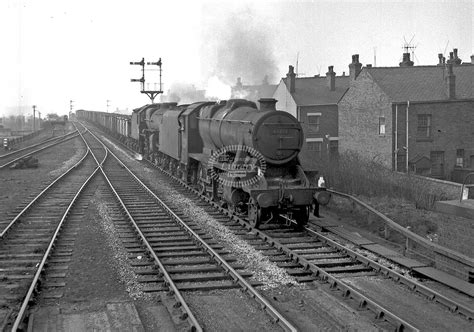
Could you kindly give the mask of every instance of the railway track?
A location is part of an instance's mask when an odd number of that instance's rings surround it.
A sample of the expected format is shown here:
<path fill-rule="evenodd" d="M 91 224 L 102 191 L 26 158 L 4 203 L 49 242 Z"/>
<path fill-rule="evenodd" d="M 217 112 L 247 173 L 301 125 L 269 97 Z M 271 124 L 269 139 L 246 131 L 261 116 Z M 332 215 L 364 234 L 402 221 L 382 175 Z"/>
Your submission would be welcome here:
<path fill-rule="evenodd" d="M 161 292 L 166 291 L 174 295 L 176 301 L 174 306 L 181 308 L 180 319 L 187 321 L 191 329 L 198 331 L 203 330 L 182 295 L 182 291 L 197 291 L 220 290 L 232 288 L 238 288 L 247 292 L 285 331 L 296 331 L 295 327 L 258 292 L 246 278 L 251 275 L 241 269 L 221 246 L 204 233 L 192 228 L 192 220 L 183 220 L 182 215 L 168 206 L 129 170 L 111 151 L 111 156 L 100 167 L 106 181 L 120 205 L 128 222 L 117 222 L 124 243 L 131 256 L 137 258 L 132 260 L 132 265 L 141 269 L 135 272 L 140 275 L 139 282 L 146 283 L 145 292 Z"/>
<path fill-rule="evenodd" d="M 55 245 L 59 238 L 60 231 L 66 222 L 74 204 L 90 179 L 95 175 L 97 162 L 90 156 L 90 147 L 80 160 L 51 183 L 44 189 L 6 225 L 2 229 L 0 235 L 0 296 L 3 308 L 10 308 L 9 312 L 2 312 L 2 328 L 11 328 L 14 332 L 20 327 L 26 314 L 30 302 L 34 297 L 39 286 L 47 264 L 54 261 L 51 256 Z M 67 255 L 67 251 L 56 252 L 56 262 L 58 255 Z"/>
<path fill-rule="evenodd" d="M 177 178 L 173 179 L 186 189 L 179 192 L 187 196 L 186 192 L 192 192 L 192 200 L 197 195 L 215 208 L 210 213 L 216 216 L 216 211 L 220 212 L 218 220 L 232 229 L 237 234 L 244 235 L 256 247 L 263 251 L 281 267 L 286 267 L 289 274 L 294 276 L 301 281 L 311 281 L 318 278 L 321 282 L 330 283 L 332 289 L 339 290 L 342 297 L 352 299 L 359 308 L 373 310 L 376 320 L 385 320 L 396 326 L 399 330 L 416 328 L 399 318 L 389 310 L 384 308 L 365 296 L 355 289 L 341 281 L 341 278 L 353 275 L 379 275 L 389 277 L 398 283 L 404 284 L 414 291 L 444 306 L 453 312 L 459 314 L 468 319 L 472 319 L 473 315 L 472 308 L 440 294 L 416 281 L 386 267 L 360 254 L 341 245 L 314 229 L 306 227 L 303 233 L 289 228 L 284 229 L 274 225 L 270 225 L 264 230 L 252 230 L 252 236 L 247 233 L 251 229 L 246 220 L 233 215 L 230 222 L 228 217 L 230 213 L 208 198 L 199 194 L 198 190 L 187 185 Z M 173 176 L 162 170 L 168 176 Z"/>
<path fill-rule="evenodd" d="M 65 142 L 78 136 L 78 134 L 76 131 L 57 137 L 51 138 L 47 140 L 26 147 L 18 150 L 15 150 L 6 154 L 0 155 L 0 169 L 3 169 L 24 158 L 31 156 L 40 152 L 44 150 Z"/>
<path fill-rule="evenodd" d="M 320 275 L 333 273 L 343 275 L 350 273 L 357 273 L 361 275 L 373 275 L 374 271 L 335 249 L 324 245 L 306 233 L 293 233 L 294 229 L 288 228 L 282 229 L 280 225 L 270 225 L 267 232 L 272 232 L 273 237 L 261 231 L 253 229 L 244 219 L 233 216 L 229 218 L 230 213 L 208 198 L 199 194 L 198 189 L 188 186 L 178 179 L 172 177 L 180 186 L 172 187 L 195 202 L 196 194 L 205 201 L 199 206 L 208 213 L 212 215 L 221 223 L 231 229 L 233 233 L 242 237 L 280 267 L 286 269 L 288 273 L 301 282 L 308 282 L 320 279 Z M 373 310 L 376 324 L 383 328 L 395 328 L 399 330 L 417 330 L 416 328 L 401 318 L 361 294 L 351 287 L 340 281 L 333 288 L 343 288 L 342 296 L 355 298 L 360 309 L 368 309 Z M 296 260 L 297 255 L 311 254 L 313 259 L 318 260 L 329 272 L 324 272 L 320 267 L 318 274 Z M 167 189 L 154 188 L 155 192 L 161 197 L 166 205 L 176 206 L 172 200 L 168 198 Z M 283 242 L 289 248 L 294 251 L 290 253 L 282 251 L 279 241 Z M 170 174 L 160 169 L 164 175 L 160 180 L 169 182 Z M 199 226 L 192 223 L 188 227 L 196 227 L 195 231 L 199 232 Z M 298 253 L 298 249 L 305 251 Z"/>

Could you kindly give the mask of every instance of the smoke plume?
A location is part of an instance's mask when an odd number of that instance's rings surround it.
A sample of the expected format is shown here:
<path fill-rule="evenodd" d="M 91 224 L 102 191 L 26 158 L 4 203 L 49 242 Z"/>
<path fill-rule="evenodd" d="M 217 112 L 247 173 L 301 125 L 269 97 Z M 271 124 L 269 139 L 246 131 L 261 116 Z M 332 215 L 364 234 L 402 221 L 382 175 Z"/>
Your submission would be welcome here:
<path fill-rule="evenodd" d="M 237 12 L 214 18 L 209 24 L 204 24 L 204 39 L 207 42 L 203 46 L 202 58 L 205 59 L 203 65 L 208 67 L 208 77 L 216 76 L 225 83 L 234 85 L 238 77 L 241 77 L 244 84 L 261 84 L 267 74 L 269 79 L 272 83 L 278 74 L 276 62 L 273 56 L 273 38 L 271 34 L 272 29 L 250 8 L 246 8 Z"/>

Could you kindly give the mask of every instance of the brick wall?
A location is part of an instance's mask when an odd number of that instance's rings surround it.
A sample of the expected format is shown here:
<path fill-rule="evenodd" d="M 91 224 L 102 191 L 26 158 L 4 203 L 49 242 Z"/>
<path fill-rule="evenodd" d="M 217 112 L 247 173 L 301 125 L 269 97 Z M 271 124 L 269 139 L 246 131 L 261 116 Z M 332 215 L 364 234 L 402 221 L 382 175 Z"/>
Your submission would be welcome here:
<path fill-rule="evenodd" d="M 303 106 L 299 108 L 298 115 L 304 134 L 304 144 L 300 156 L 300 160 L 302 163 L 304 168 L 308 170 L 319 170 L 321 162 L 324 162 L 328 157 L 328 147 L 329 141 L 326 135 L 329 135 L 329 140 L 337 141 L 338 137 L 338 109 L 336 104 L 332 105 L 323 105 Z M 320 153 L 308 149 L 308 144 L 307 139 L 321 139 L 321 149 Z M 317 114 L 320 113 L 320 120 L 319 127 L 313 124 L 309 124 L 308 119 L 308 114 Z"/>
<path fill-rule="evenodd" d="M 362 71 L 356 80 L 352 82 L 351 87 L 342 98 L 338 105 L 339 107 L 339 149 L 341 152 L 351 150 L 359 153 L 370 158 L 376 159 L 383 163 L 388 167 L 392 167 L 392 160 L 391 156 L 392 146 L 392 118 L 391 103 L 388 97 L 370 77 L 366 71 Z M 379 135 L 379 117 L 385 117 L 385 135 Z"/>
<path fill-rule="evenodd" d="M 444 175 L 440 178 L 451 179 L 451 175 L 456 163 L 456 153 L 457 149 L 464 149 L 464 156 L 468 167 L 471 156 L 474 161 L 474 102 L 470 101 L 448 101 L 446 102 L 440 102 L 417 104 L 410 104 L 409 113 L 409 159 L 416 155 L 422 155 L 430 158 L 430 151 L 444 151 Z M 417 136 L 418 114 L 431 114 L 431 135 L 429 139 Z"/>

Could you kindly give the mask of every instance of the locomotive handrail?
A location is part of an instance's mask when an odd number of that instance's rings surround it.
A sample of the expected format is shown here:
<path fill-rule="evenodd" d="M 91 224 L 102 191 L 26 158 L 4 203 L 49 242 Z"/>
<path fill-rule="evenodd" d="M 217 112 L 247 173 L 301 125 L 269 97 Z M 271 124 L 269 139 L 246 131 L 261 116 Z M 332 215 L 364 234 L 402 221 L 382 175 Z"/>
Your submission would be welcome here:
<path fill-rule="evenodd" d="M 296 128 L 299 129 L 299 125 L 298 125 L 294 123 L 283 123 L 285 124 L 279 123 L 272 123 L 266 122 L 262 124 L 265 126 L 280 126 L 278 127 L 287 129 L 286 128 L 285 126 L 288 126 L 292 128 Z"/>
<path fill-rule="evenodd" d="M 244 123 L 248 123 L 252 124 L 252 121 L 248 120 L 239 120 L 223 119 L 207 118 L 195 117 L 200 120 L 211 121 L 229 122 Z"/>

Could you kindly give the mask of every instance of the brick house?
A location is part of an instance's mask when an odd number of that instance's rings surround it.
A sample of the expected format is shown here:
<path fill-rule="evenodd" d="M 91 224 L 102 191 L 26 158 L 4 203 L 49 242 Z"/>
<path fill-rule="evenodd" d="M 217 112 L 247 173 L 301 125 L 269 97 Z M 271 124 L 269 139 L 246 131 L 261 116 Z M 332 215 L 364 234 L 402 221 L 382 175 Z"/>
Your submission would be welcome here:
<path fill-rule="evenodd" d="M 293 66 L 289 66 L 289 71 L 286 78 L 282 78 L 275 91 L 272 97 L 277 100 L 276 109 L 288 112 L 296 117 L 303 127 L 305 138 L 302 152 L 300 154 L 300 160 L 305 170 L 318 170 L 318 164 L 329 156 L 337 155 L 338 151 L 338 101 L 347 89 L 349 85 L 349 76 L 336 76 L 332 66 L 329 67 L 325 77 L 316 76 L 312 77 L 296 77 Z"/>
<path fill-rule="evenodd" d="M 406 172 L 407 168 L 412 172 L 441 179 L 451 179 L 454 169 L 474 167 L 474 67 L 472 63 L 462 64 L 455 49 L 455 57 L 451 52 L 451 57 L 446 63 L 440 54 L 440 64 L 432 66 L 413 66 L 409 53 L 405 53 L 400 67 L 362 67 L 358 60 L 358 55 L 354 55 L 350 67 L 350 87 L 339 102 L 339 146 L 341 152 L 350 150 L 355 151 L 369 158 L 379 160 L 394 170 Z"/>

